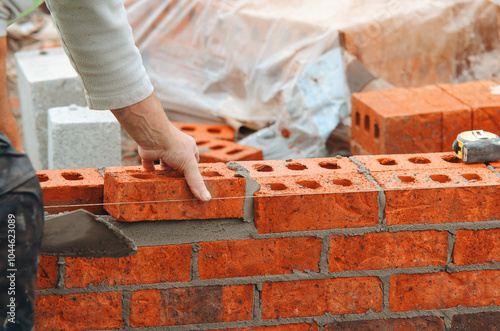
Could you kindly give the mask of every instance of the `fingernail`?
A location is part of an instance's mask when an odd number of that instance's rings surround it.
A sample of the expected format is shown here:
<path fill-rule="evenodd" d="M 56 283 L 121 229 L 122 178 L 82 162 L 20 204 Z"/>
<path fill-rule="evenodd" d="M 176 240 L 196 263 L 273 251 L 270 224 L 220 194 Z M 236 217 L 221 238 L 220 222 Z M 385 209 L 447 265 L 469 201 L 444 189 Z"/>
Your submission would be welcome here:
<path fill-rule="evenodd" d="M 203 201 L 207 201 L 211 200 L 211 194 L 207 191 L 209 190 L 204 190 L 206 191 L 202 192 L 202 199 Z"/>

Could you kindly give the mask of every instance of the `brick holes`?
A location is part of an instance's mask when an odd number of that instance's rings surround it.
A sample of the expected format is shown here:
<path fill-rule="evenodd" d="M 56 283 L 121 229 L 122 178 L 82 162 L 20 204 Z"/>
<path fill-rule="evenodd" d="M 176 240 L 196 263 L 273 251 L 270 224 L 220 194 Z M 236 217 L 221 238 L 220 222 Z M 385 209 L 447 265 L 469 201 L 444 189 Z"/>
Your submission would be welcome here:
<path fill-rule="evenodd" d="M 380 137 L 380 133 L 379 126 L 380 125 L 376 124 L 374 126 L 374 136 L 375 138 L 379 138 Z"/>
<path fill-rule="evenodd" d="M 131 174 L 132 177 L 140 179 L 148 179 L 153 178 L 153 176 L 148 174 L 141 173 L 137 173 L 135 174 Z"/>
<path fill-rule="evenodd" d="M 432 181 L 441 183 L 445 183 L 451 181 L 450 177 L 449 177 L 446 175 L 430 175 L 429 177 Z"/>
<path fill-rule="evenodd" d="M 396 177 L 400 182 L 405 183 L 411 183 L 415 182 L 415 178 L 411 176 L 407 176 L 401 175 L 400 176 L 396 176 Z"/>
<path fill-rule="evenodd" d="M 180 128 L 182 129 L 180 130 L 184 131 L 188 131 L 190 132 L 195 131 L 195 128 L 190 126 L 184 126 Z"/>
<path fill-rule="evenodd" d="M 361 113 L 357 112 L 355 114 L 355 123 L 358 127 L 360 124 L 360 114 Z"/>
<path fill-rule="evenodd" d="M 422 157 L 416 156 L 418 157 L 413 157 L 408 159 L 411 163 L 418 164 L 427 164 L 432 162 L 428 159 L 424 157 Z"/>
<path fill-rule="evenodd" d="M 37 175 L 39 182 L 45 182 L 49 180 L 48 176 L 45 174 L 37 174 Z"/>
<path fill-rule="evenodd" d="M 83 180 L 83 176 L 80 173 L 76 172 L 65 172 L 61 174 L 64 179 L 74 181 L 79 180 Z"/>
<path fill-rule="evenodd" d="M 212 171 L 206 170 L 208 171 L 202 171 L 202 176 L 207 177 L 220 177 L 223 175 L 216 171 Z"/>
<path fill-rule="evenodd" d="M 307 166 L 303 164 L 299 163 L 290 163 L 285 166 L 290 170 L 299 171 L 307 169 Z"/>
<path fill-rule="evenodd" d="M 242 149 L 235 149 L 233 150 L 232 150 L 226 153 L 226 154 L 231 155 L 233 155 L 239 153 L 243 151 Z"/>
<path fill-rule="evenodd" d="M 450 154 L 451 155 L 446 155 L 442 156 L 442 159 L 447 162 L 452 163 L 459 163 L 460 161 L 460 160 L 456 155 Z"/>
<path fill-rule="evenodd" d="M 318 182 L 311 180 L 302 180 L 304 181 L 299 181 L 295 183 L 299 186 L 299 187 L 312 189 L 316 189 L 321 187 L 321 186 Z"/>
<path fill-rule="evenodd" d="M 462 174 L 461 176 L 467 181 L 480 181 L 482 179 L 479 175 L 475 174 Z"/>
<path fill-rule="evenodd" d="M 210 147 L 210 149 L 215 150 L 223 149 L 225 146 L 219 145 L 215 145 L 217 146 Z"/>
<path fill-rule="evenodd" d="M 219 128 L 208 128 L 207 131 L 211 133 L 220 133 L 221 131 L 221 129 Z"/>
<path fill-rule="evenodd" d="M 271 172 L 275 170 L 271 167 L 271 166 L 263 164 L 256 164 L 258 165 L 254 165 L 254 169 L 259 172 Z"/>
<path fill-rule="evenodd" d="M 332 184 L 347 187 L 352 185 L 352 182 L 350 180 L 346 179 L 335 179 L 330 181 Z"/>
<path fill-rule="evenodd" d="M 196 143 L 198 146 L 203 145 L 208 143 L 208 141 L 197 141 Z"/>
<path fill-rule="evenodd" d="M 337 163 L 333 162 L 324 161 L 319 163 L 319 166 L 323 168 L 328 169 L 334 170 L 335 169 L 339 169 L 341 168 Z"/>
<path fill-rule="evenodd" d="M 263 185 L 274 191 L 279 191 L 286 190 L 287 188 L 287 186 L 283 184 L 279 183 L 270 183 L 265 185 Z"/>
<path fill-rule="evenodd" d="M 365 115 L 364 122 L 364 127 L 366 131 L 369 131 L 370 127 L 370 117 L 367 115 Z"/>
<path fill-rule="evenodd" d="M 397 165 L 397 162 L 393 159 L 387 158 L 384 158 L 376 160 L 382 165 Z"/>

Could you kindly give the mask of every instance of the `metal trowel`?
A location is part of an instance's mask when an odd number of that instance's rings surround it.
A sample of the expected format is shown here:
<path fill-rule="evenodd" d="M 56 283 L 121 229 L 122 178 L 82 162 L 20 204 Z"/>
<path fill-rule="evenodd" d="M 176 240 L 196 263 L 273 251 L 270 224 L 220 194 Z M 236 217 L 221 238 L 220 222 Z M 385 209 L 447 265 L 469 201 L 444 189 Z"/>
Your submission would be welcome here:
<path fill-rule="evenodd" d="M 137 248 L 133 241 L 121 231 L 105 220 L 93 214 L 82 209 L 54 216 L 47 216 L 45 220 L 41 251 L 42 255 L 48 255 L 70 257 L 84 257 L 88 258 L 111 257 L 115 258 L 135 255 L 137 252 Z"/>

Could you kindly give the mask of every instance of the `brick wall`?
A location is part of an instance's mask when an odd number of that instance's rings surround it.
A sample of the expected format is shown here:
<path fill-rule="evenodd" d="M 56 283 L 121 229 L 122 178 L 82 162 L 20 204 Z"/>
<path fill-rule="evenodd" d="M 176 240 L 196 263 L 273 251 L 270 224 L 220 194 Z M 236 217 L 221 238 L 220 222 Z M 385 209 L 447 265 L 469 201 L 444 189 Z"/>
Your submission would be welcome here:
<path fill-rule="evenodd" d="M 199 165 L 215 200 L 205 204 L 193 200 L 181 175 L 162 171 L 144 172 L 132 167 L 107 169 L 102 190 L 104 203 L 129 202 L 119 207 L 105 206 L 111 216 L 104 216 L 134 240 L 138 247 L 137 255 L 125 258 L 61 258 L 42 256 L 39 271 L 36 322 L 37 330 L 133 329 L 152 330 L 385 330 L 494 330 L 500 327 L 500 164 L 464 165 L 451 153 L 362 156 L 349 158 L 261 161 L 245 161 L 230 165 L 233 171 L 223 164 Z M 262 187 L 250 195 L 249 187 L 256 182 Z M 149 203 L 131 204 L 148 199 Z M 127 222 L 115 221 L 122 216 Z"/>

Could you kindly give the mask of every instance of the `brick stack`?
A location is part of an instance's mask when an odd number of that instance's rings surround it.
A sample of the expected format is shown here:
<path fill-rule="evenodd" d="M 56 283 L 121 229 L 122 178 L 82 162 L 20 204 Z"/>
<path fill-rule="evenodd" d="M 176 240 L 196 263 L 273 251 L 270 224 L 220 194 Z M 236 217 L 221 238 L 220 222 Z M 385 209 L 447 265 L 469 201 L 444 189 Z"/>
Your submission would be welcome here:
<path fill-rule="evenodd" d="M 443 152 L 452 150 L 452 143 L 460 132 L 476 129 L 481 129 L 495 133 L 500 133 L 500 95 L 491 95 L 490 88 L 497 84 L 491 81 L 481 81 L 449 85 L 434 85 L 417 88 L 401 88 L 390 90 L 356 93 L 352 97 L 352 151 L 353 155 L 374 154 L 393 154 Z"/>
<path fill-rule="evenodd" d="M 171 330 L 328 330 L 393 329 L 493 329 L 499 327 L 500 313 L 500 200 L 500 182 L 499 165 L 464 165 L 451 153 L 363 156 L 347 158 L 239 162 L 262 187 L 253 195 L 254 223 L 225 220 L 217 217 L 243 217 L 239 215 L 217 212 L 229 210 L 228 201 L 235 204 L 238 212 L 245 193 L 240 188 L 250 180 L 238 177 L 222 164 L 200 166 L 215 199 L 207 204 L 192 201 L 181 176 L 168 175 L 161 171 L 142 173 L 144 178 L 137 177 L 137 169 L 120 168 L 111 170 L 105 175 L 103 193 L 106 202 L 128 202 L 117 209 L 110 205 L 105 207 L 112 216 L 127 215 L 127 223 L 116 224 L 139 244 L 137 255 L 121 259 L 106 258 L 90 259 L 41 257 L 35 327 L 42 330 L 127 329 L 155 327 Z M 212 224 L 216 236 L 200 237 L 195 228 Z M 186 238 L 181 240 L 171 235 L 173 227 L 185 226 Z M 155 201 L 172 200 L 169 207 L 153 207 Z M 141 211 L 132 203 L 134 199 L 154 201 L 140 204 Z M 206 222 L 185 218 L 208 218 Z M 157 239 L 142 242 L 144 237 Z"/>

